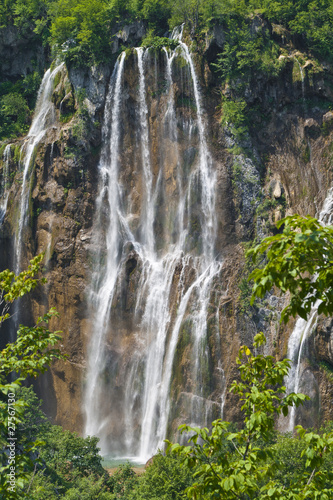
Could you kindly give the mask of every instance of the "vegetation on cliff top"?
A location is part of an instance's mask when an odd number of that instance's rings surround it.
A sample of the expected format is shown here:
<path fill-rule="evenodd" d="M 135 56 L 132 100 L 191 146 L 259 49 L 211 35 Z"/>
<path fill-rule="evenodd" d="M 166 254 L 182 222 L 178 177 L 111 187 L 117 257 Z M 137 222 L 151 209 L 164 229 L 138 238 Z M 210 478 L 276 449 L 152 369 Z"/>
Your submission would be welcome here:
<path fill-rule="evenodd" d="M 224 44 L 215 57 L 215 69 L 224 82 L 263 73 L 277 76 L 284 65 L 286 60 L 278 57 L 282 54 L 279 38 L 291 41 L 293 46 L 310 53 L 317 58 L 331 60 L 333 52 L 333 2 L 329 0 L 310 0 L 287 2 L 280 0 L 176 0 L 170 4 L 165 0 L 71 0 L 0 0 L 0 28 L 13 27 L 17 30 L 17 36 L 22 39 L 26 38 L 27 43 L 44 46 L 47 53 L 52 52 L 52 57 L 64 58 L 67 65 L 84 66 L 110 62 L 115 35 L 124 26 L 137 21 L 141 22 L 147 34 L 142 41 L 143 46 L 161 47 L 165 42 L 169 30 L 183 23 L 200 50 L 206 35 L 215 25 L 219 25 L 223 33 Z M 27 132 L 41 75 L 36 71 L 15 81 L 7 78 L 0 86 L 0 139 L 15 137 Z M 135 43 L 129 37 L 126 46 Z M 227 106 L 223 107 L 227 120 Z"/>
<path fill-rule="evenodd" d="M 84 63 L 97 62 L 109 57 L 109 48 L 116 28 L 137 20 L 142 21 L 148 30 L 153 30 L 157 36 L 162 36 L 171 28 L 184 22 L 193 36 L 200 38 L 202 33 L 217 23 L 221 23 L 228 31 L 238 30 L 240 20 L 252 19 L 257 15 L 272 23 L 276 23 L 287 29 L 293 37 L 300 37 L 305 47 L 314 51 L 320 56 L 328 58 L 332 57 L 333 39 L 332 33 L 333 13 L 333 5 L 331 0 L 308 0 L 288 2 L 280 0 L 176 0 L 170 4 L 165 0 L 2 0 L 0 4 L 0 26 L 15 25 L 23 37 L 30 30 L 45 43 L 55 44 L 61 50 L 68 49 L 74 58 L 76 52 L 89 57 Z"/>

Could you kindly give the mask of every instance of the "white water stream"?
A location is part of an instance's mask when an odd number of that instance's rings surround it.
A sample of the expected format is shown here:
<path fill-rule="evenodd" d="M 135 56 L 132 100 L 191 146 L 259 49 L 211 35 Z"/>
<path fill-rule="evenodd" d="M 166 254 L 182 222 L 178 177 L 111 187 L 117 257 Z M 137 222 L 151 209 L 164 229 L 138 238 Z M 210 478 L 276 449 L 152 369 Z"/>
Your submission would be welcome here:
<path fill-rule="evenodd" d="M 215 191 L 216 178 L 206 139 L 206 129 L 198 82 L 191 54 L 178 33 L 179 47 L 172 51 L 165 49 L 165 88 L 159 116 L 159 151 L 158 162 L 152 152 L 153 142 L 147 86 L 151 56 L 148 50 L 136 49 L 137 79 L 136 115 L 138 120 L 139 136 L 134 170 L 142 180 L 142 195 L 139 212 L 139 226 L 132 225 L 138 217 L 131 212 L 133 204 L 122 182 L 125 150 L 123 124 L 128 96 L 125 54 L 120 55 L 113 72 L 106 103 L 103 128 L 103 146 L 99 168 L 99 188 L 94 226 L 95 257 L 96 262 L 90 295 L 92 325 L 89 345 L 84 404 L 86 419 L 85 434 L 99 436 L 102 452 L 135 457 L 144 462 L 162 446 L 170 425 L 171 403 L 175 395 L 171 392 L 178 344 L 188 331 L 190 354 L 192 358 L 189 380 L 192 387 L 182 394 L 192 402 L 187 407 L 187 421 L 195 425 L 204 425 L 208 423 L 211 408 L 224 401 L 221 393 L 220 403 L 206 400 L 201 372 L 209 373 L 208 358 L 207 322 L 212 286 L 222 267 L 222 262 L 215 260 L 214 251 L 216 236 Z M 128 317 L 123 309 L 118 309 L 117 302 L 128 264 L 131 259 L 140 270 L 130 319 L 133 331 L 129 346 L 124 328 Z M 196 111 L 183 116 L 176 108 L 174 89 L 174 64 L 177 59 L 183 64 L 187 91 L 192 94 Z M 180 129 L 188 151 L 196 151 L 190 171 L 184 176 L 184 159 L 178 143 Z M 173 164 L 174 196 L 167 200 L 165 175 Z M 158 236 L 156 226 L 159 222 L 162 227 Z"/>
<path fill-rule="evenodd" d="M 15 238 L 15 271 L 17 274 L 20 270 L 23 245 L 23 230 L 26 223 L 29 211 L 30 177 L 34 161 L 33 157 L 39 144 L 45 135 L 48 129 L 54 125 L 56 116 L 54 105 L 51 100 L 51 96 L 53 91 L 55 77 L 65 63 L 62 63 L 52 70 L 48 69 L 45 74 L 42 81 L 37 98 L 34 117 L 25 142 L 22 147 L 21 152 L 21 158 L 23 158 L 23 173 L 18 227 Z"/>

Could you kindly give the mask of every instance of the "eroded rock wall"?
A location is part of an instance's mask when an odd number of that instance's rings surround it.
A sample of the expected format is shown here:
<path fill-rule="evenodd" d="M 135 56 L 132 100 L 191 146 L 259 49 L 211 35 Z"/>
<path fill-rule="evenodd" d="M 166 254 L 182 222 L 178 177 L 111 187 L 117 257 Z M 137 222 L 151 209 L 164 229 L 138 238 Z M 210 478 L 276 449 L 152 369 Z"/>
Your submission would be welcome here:
<path fill-rule="evenodd" d="M 269 335 L 267 351 L 281 358 L 286 355 L 288 338 L 293 325 L 283 327 L 277 323 L 284 299 L 272 295 L 255 308 L 248 308 L 248 290 L 240 293 L 239 286 L 248 273 L 244 257 L 244 244 L 267 235 L 275 222 L 285 215 L 295 213 L 316 215 L 332 182 L 333 118 L 328 108 L 332 99 L 330 82 L 333 76 L 330 66 L 314 68 L 311 61 L 302 62 L 303 79 L 294 53 L 290 56 L 280 77 L 248 81 L 247 104 L 253 110 L 248 137 L 239 144 L 230 130 L 224 131 L 220 124 L 220 83 L 203 57 L 196 57 L 196 66 L 202 89 L 202 101 L 207 122 L 208 142 L 217 174 L 216 209 L 218 222 L 216 252 L 224 261 L 219 279 L 212 287 L 208 319 L 209 360 L 205 382 L 204 398 L 212 404 L 212 416 L 220 416 L 222 398 L 224 419 L 238 420 L 241 411 L 234 397 L 226 389 L 237 375 L 235 360 L 239 346 L 244 343 L 250 345 L 258 328 Z M 99 157 L 103 138 L 101 128 L 107 90 L 114 62 L 108 66 L 86 70 L 63 70 L 55 83 L 53 98 L 58 119 L 38 147 L 32 172 L 29 224 L 24 228 L 24 265 L 36 252 L 45 251 L 45 273 L 49 283 L 26 306 L 35 318 L 52 305 L 59 311 L 59 318 L 52 321 L 51 327 L 63 331 L 62 350 L 68 354 L 67 362 L 57 362 L 46 376 L 40 379 L 38 389 L 53 420 L 69 429 L 83 431 L 82 406 L 88 343 L 94 327 L 91 323 L 88 290 L 94 265 L 92 256 L 95 244 L 92 228 L 96 203 Z M 173 145 L 160 150 L 161 123 L 159 119 L 167 105 L 165 56 L 157 52 L 146 76 L 153 174 L 158 176 L 161 154 L 167 159 L 163 177 L 165 198 L 158 201 L 159 223 L 155 227 L 161 249 L 171 235 L 163 229 L 174 217 L 172 200 L 177 196 L 176 163 Z M 134 124 L 137 120 L 138 78 L 135 52 L 127 56 L 125 79 L 126 97 L 123 107 L 123 140 L 121 181 L 125 197 L 131 200 L 133 216 L 132 229 L 140 232 L 138 211 L 144 191 L 143 178 L 135 169 L 138 137 Z M 112 305 L 111 322 L 118 322 L 118 338 L 108 338 L 106 347 L 110 353 L 108 377 L 112 378 L 115 352 L 125 352 L 123 360 L 134 354 L 136 327 L 132 314 L 142 267 L 135 251 L 130 250 Z M 333 359 L 331 322 L 327 319 L 310 340 L 308 369 L 311 388 L 315 391 L 314 405 L 304 415 L 304 422 L 310 425 L 331 417 Z M 1 231 L 2 248 L 1 265 L 10 268 L 16 232 L 22 175 L 20 168 L 20 149 L 23 139 L 12 144 L 10 165 L 11 181 L 7 212 Z M 172 384 L 173 404 L 168 432 L 174 435 L 177 425 L 184 422 L 183 408 L 191 394 L 190 363 L 185 322 L 177 347 Z M 181 93 L 182 67 L 175 68 L 174 92 L 176 104 L 182 114 L 195 114 L 193 95 Z M 189 169 L 197 152 L 181 142 L 182 130 L 178 129 L 179 147 Z M 170 304 L 171 313 L 177 302 L 177 288 L 182 268 L 174 276 L 174 302 Z M 196 246 L 195 217 L 190 245 Z M 218 32 L 216 46 L 223 44 L 223 36 Z M 187 275 L 189 284 L 194 277 Z"/>

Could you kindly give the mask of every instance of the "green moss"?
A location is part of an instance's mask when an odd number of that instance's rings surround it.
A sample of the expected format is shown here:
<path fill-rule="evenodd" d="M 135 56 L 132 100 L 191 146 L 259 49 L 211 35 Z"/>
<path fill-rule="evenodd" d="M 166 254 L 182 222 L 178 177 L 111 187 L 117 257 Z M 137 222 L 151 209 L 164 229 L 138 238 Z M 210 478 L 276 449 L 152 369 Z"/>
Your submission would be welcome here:
<path fill-rule="evenodd" d="M 75 113 L 73 112 L 67 112 L 69 113 L 61 114 L 60 115 L 60 121 L 62 124 L 66 124 L 67 123 L 74 117 Z"/>
<path fill-rule="evenodd" d="M 333 366 L 325 361 L 320 361 L 319 364 L 320 368 L 323 370 L 329 381 L 333 384 Z"/>
<path fill-rule="evenodd" d="M 185 107 L 190 109 L 191 111 L 196 112 L 197 112 L 197 108 L 194 99 L 187 96 L 178 95 L 177 100 L 176 106 L 179 107 Z"/>
<path fill-rule="evenodd" d="M 16 145 L 14 149 L 13 159 L 16 164 L 19 164 L 21 156 L 21 147 L 20 145 Z"/>
<path fill-rule="evenodd" d="M 59 84 L 61 80 L 62 76 L 60 71 L 58 71 L 55 76 L 54 79 L 53 88 L 55 89 Z"/>
<path fill-rule="evenodd" d="M 165 37 L 154 36 L 152 32 L 150 31 L 149 31 L 146 37 L 143 38 L 141 45 L 143 47 L 148 47 L 153 49 L 157 51 L 163 50 L 164 47 L 169 48 L 173 50 L 179 45 L 179 41 L 175 40 Z"/>
<path fill-rule="evenodd" d="M 2 144 L 0 148 L 0 160 L 2 160 L 5 148 L 6 148 L 6 144 Z"/>
<path fill-rule="evenodd" d="M 320 129 L 322 134 L 324 137 L 328 136 L 333 127 L 333 120 L 328 120 L 330 121 L 324 121 Z"/>

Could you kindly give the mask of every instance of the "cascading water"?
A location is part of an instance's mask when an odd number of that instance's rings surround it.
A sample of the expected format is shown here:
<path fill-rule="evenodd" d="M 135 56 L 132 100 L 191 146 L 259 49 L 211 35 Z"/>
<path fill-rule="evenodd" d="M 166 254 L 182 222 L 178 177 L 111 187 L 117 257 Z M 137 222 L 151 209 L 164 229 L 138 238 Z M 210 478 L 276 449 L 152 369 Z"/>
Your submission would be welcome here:
<path fill-rule="evenodd" d="M 103 355 L 103 347 L 114 289 L 117 277 L 120 257 L 119 252 L 119 234 L 121 230 L 121 209 L 120 204 L 121 200 L 120 189 L 118 185 L 118 155 L 120 135 L 119 130 L 119 118 L 121 99 L 122 72 L 124 67 L 125 52 L 117 62 L 112 76 L 106 104 L 103 132 L 103 141 L 104 145 L 99 166 L 100 179 L 99 194 L 96 204 L 97 218 L 95 231 L 100 240 L 101 234 L 104 204 L 106 204 L 108 212 L 107 226 L 104 244 L 106 255 L 104 260 L 99 255 L 98 266 L 94 274 L 94 287 L 91 293 L 91 300 L 96 312 L 94 328 L 95 332 L 90 347 L 88 381 L 85 396 L 86 426 L 86 435 L 100 435 L 103 430 L 103 423 L 100 410 L 101 392 L 102 387 L 99 381 L 99 377 L 105 363 Z"/>
<path fill-rule="evenodd" d="M 291 367 L 285 382 L 287 390 L 287 393 L 298 392 L 302 375 L 301 370 L 305 344 L 307 339 L 316 326 L 318 317 L 317 312 L 320 302 L 318 300 L 313 307 L 307 321 L 301 318 L 297 319 L 294 329 L 289 339 L 287 356 L 292 362 Z M 318 219 L 324 226 L 332 223 L 333 211 L 333 188 L 330 188 L 327 195 L 320 213 Z M 292 407 L 289 413 L 287 424 L 287 426 L 283 420 L 281 427 L 286 427 L 285 430 L 289 432 L 293 432 L 295 426 L 296 412 L 296 408 Z"/>
<path fill-rule="evenodd" d="M 51 71 L 51 69 L 47 70 L 43 78 L 38 94 L 34 117 L 25 142 L 22 147 L 21 152 L 21 158 L 23 158 L 23 172 L 20 209 L 19 214 L 18 228 L 15 238 L 15 271 L 20 272 L 22 250 L 23 246 L 23 230 L 27 220 L 29 205 L 30 181 L 29 175 L 33 166 L 33 156 L 39 143 L 40 143 L 47 131 L 55 123 L 55 107 L 51 100 L 54 83 L 54 79 L 65 63 L 62 63 Z"/>
<path fill-rule="evenodd" d="M 91 291 L 92 334 L 88 349 L 88 361 L 84 405 L 86 420 L 85 434 L 99 436 L 102 452 L 147 459 L 161 446 L 170 429 L 176 398 L 186 421 L 195 425 L 206 425 L 217 408 L 220 417 L 222 390 L 217 400 L 210 399 L 207 381 L 211 375 L 207 324 L 214 287 L 223 264 L 214 258 L 216 231 L 215 206 L 215 175 L 206 139 L 206 132 L 198 83 L 191 54 L 178 35 L 179 45 L 173 52 L 166 49 L 162 52 L 165 75 L 162 83 L 157 76 L 156 59 L 149 50 L 135 49 L 136 72 L 126 65 L 124 53 L 120 56 L 113 71 L 106 103 L 103 130 L 103 144 L 99 169 L 99 188 L 94 226 L 95 256 L 96 262 Z M 179 371 L 180 343 L 187 343 L 187 354 L 190 361 L 186 379 Z M 138 134 L 129 147 L 126 123 L 134 124 Z M 175 91 L 176 79 L 174 72 L 178 74 L 177 87 L 184 102 L 191 102 L 186 109 L 179 107 Z M 132 188 L 124 177 L 131 163 Z M 176 377 L 184 379 L 175 388 Z M 137 84 L 129 86 L 135 77 Z"/>

